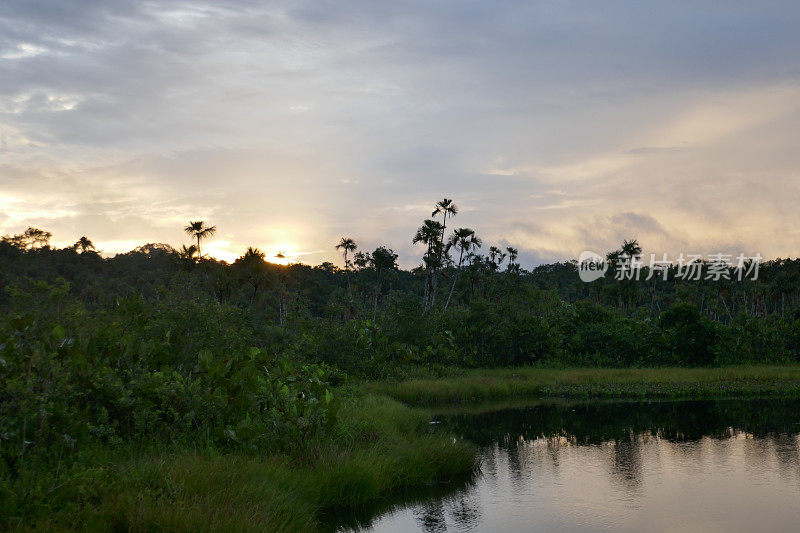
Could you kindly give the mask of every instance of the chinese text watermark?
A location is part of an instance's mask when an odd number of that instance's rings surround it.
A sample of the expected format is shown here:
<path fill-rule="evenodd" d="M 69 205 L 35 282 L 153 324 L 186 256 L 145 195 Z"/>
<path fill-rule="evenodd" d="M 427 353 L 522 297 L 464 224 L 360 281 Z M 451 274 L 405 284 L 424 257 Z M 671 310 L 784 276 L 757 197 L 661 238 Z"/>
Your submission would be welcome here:
<path fill-rule="evenodd" d="M 604 277 L 609 270 L 613 271 L 615 280 L 648 280 L 659 278 L 665 281 L 671 278 L 689 281 L 698 281 L 702 280 L 715 281 L 727 280 L 742 281 L 746 279 L 758 280 L 759 268 L 763 258 L 759 252 L 754 256 L 747 256 L 742 253 L 738 255 L 719 253 L 705 255 L 680 253 L 673 261 L 666 253 L 660 255 L 650 254 L 649 261 L 643 260 L 641 256 L 633 256 L 622 254 L 606 258 L 592 251 L 583 251 L 579 257 L 577 266 L 580 279 L 585 282 L 590 282 Z"/>

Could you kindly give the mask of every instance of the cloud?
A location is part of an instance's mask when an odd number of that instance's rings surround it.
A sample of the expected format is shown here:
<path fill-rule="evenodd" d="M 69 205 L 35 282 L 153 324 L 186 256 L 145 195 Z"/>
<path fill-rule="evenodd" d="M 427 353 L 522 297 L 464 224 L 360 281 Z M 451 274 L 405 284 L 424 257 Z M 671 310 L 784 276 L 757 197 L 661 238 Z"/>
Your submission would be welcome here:
<path fill-rule="evenodd" d="M 615 227 L 629 228 L 634 231 L 654 234 L 666 234 L 667 232 L 663 226 L 654 218 L 650 215 L 629 212 L 617 214 L 611 217 L 610 222 Z"/>
<path fill-rule="evenodd" d="M 13 59 L 21 59 L 38 56 L 46 51 L 46 49 L 42 47 L 26 43 L 18 43 L 14 49 L 3 52 L 0 56 L 0 58 L 8 60 Z"/>
<path fill-rule="evenodd" d="M 475 228 L 488 243 L 507 242 L 521 248 L 525 262 L 570 257 L 586 247 L 613 246 L 633 228 L 642 233 L 645 248 L 743 246 L 782 256 L 799 254 L 795 217 L 800 169 L 795 133 L 800 129 L 800 8 L 793 2 L 728 2 L 724 10 L 712 2 L 673 2 L 647 6 L 631 0 L 592 6 L 570 2 L 399 2 L 123 1 L 8 0 L 0 4 L 0 195 L 16 201 L 0 205 L 0 231 L 10 232 L 41 224 L 67 243 L 85 233 L 98 242 L 185 241 L 180 226 L 186 218 L 207 218 L 221 228 L 215 252 L 230 258 L 249 245 L 323 251 L 308 261 L 338 260 L 333 244 L 343 234 L 357 236 L 362 247 L 392 245 L 406 267 L 420 260 L 409 239 L 439 197 L 454 197 L 463 209 L 453 224 Z"/>

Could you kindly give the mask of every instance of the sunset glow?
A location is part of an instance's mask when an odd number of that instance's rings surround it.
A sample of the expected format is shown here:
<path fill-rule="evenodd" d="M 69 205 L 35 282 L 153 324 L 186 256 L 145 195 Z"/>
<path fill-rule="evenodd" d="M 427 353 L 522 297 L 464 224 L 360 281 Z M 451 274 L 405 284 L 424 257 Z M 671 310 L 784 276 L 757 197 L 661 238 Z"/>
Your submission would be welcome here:
<path fill-rule="evenodd" d="M 408 237 L 433 198 L 451 195 L 462 205 L 461 221 L 487 238 L 519 246 L 522 265 L 576 257 L 583 248 L 611 250 L 623 235 L 637 234 L 646 250 L 675 252 L 687 248 L 758 251 L 769 257 L 798 255 L 800 96 L 800 10 L 790 2 L 772 10 L 737 2 L 724 12 L 668 3 L 644 7 L 635 2 L 583 6 L 545 3 L 376 5 L 356 1 L 327 6 L 271 2 L 243 6 L 235 2 L 166 3 L 151 2 L 112 7 L 96 1 L 42 10 L 31 3 L 13 0 L 0 6 L 0 234 L 13 234 L 33 225 L 51 230 L 54 243 L 70 243 L 86 233 L 109 255 L 146 242 L 189 243 L 180 228 L 190 219 L 205 219 L 219 228 L 206 250 L 210 256 L 232 262 L 249 246 L 259 247 L 272 259 L 282 249 L 289 260 L 317 264 L 341 259 L 332 246 L 341 235 L 351 235 L 368 248 L 388 243 L 398 252 L 401 265 L 415 266 L 420 260 Z"/>
<path fill-rule="evenodd" d="M 795 531 L 800 519 L 800 204 L 800 1 L 612 0 L 1 0 L 0 5 L 0 531 L 262 531 L 266 532 Z"/>

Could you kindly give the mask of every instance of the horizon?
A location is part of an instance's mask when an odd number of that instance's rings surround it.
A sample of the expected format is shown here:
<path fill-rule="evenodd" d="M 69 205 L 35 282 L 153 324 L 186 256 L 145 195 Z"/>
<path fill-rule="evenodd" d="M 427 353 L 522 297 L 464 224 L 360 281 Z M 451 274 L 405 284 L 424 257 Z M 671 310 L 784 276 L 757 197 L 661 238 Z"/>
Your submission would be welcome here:
<path fill-rule="evenodd" d="M 307 254 L 292 255 L 280 250 L 273 255 L 267 250 L 263 250 L 256 246 L 248 246 L 241 254 L 228 258 L 220 258 L 208 253 L 196 256 L 197 248 L 192 242 L 196 237 L 189 235 L 189 226 L 184 229 L 189 244 L 189 248 L 182 244 L 183 249 L 170 243 L 156 242 L 142 243 L 129 250 L 118 251 L 110 254 L 96 247 L 91 239 L 84 235 L 75 243 L 61 245 L 51 241 L 52 234 L 45 229 L 28 227 L 26 232 L 15 235 L 3 235 L 2 240 L 22 249 L 31 251 L 44 248 L 73 250 L 78 251 L 82 241 L 87 238 L 88 250 L 106 259 L 112 259 L 117 256 L 135 252 L 145 246 L 167 246 L 170 252 L 193 258 L 197 261 L 206 259 L 232 265 L 236 260 L 245 259 L 250 251 L 260 254 L 265 263 L 281 266 L 301 265 L 316 268 L 328 263 L 343 271 L 347 269 L 344 258 L 323 261 L 315 264 L 302 261 L 302 256 Z M 633 252 L 636 262 L 623 268 L 635 271 L 643 269 L 660 269 L 667 261 L 670 267 L 675 267 L 693 262 L 726 264 L 729 269 L 735 269 L 751 263 L 762 264 L 766 262 L 799 259 L 790 257 L 763 257 L 758 253 L 754 256 L 748 256 L 742 252 L 738 254 L 726 254 L 721 252 L 698 254 L 685 254 L 681 252 L 679 256 L 672 256 L 666 253 L 657 254 L 640 247 L 640 252 Z M 631 257 L 626 250 L 627 245 L 640 246 L 637 238 L 623 240 L 619 246 L 606 250 L 584 250 L 579 257 L 560 260 L 544 261 L 527 266 L 519 262 L 517 258 L 518 250 L 511 247 L 495 249 L 501 255 L 500 265 L 513 250 L 513 265 L 509 261 L 508 268 L 512 266 L 531 272 L 540 266 L 573 263 L 577 266 L 585 262 L 594 262 L 599 261 L 604 264 L 614 261 L 612 254 L 622 257 Z M 25 238 L 31 230 L 46 234 L 44 241 L 36 243 L 14 244 L 14 238 Z M 496 247 L 487 245 L 474 248 L 464 257 L 465 261 L 476 258 L 487 258 L 491 249 Z M 397 263 L 395 267 L 409 272 L 417 268 L 425 268 L 425 262 L 423 257 L 418 263 L 410 266 Z M 357 241 L 349 239 L 356 246 L 348 253 L 363 252 L 369 256 L 373 251 L 359 247 Z M 213 227 L 210 236 L 204 236 L 202 246 L 207 249 L 217 228 Z M 391 253 L 395 252 L 391 245 L 384 243 L 375 248 L 387 249 Z M 449 250 L 445 248 L 444 253 L 456 263 Z M 340 253 L 341 243 L 333 247 Z M 350 268 L 354 268 L 351 260 L 346 260 Z M 205 225 L 207 221 L 197 221 L 189 224 L 201 223 Z"/>
<path fill-rule="evenodd" d="M 30 226 L 53 232 L 55 246 L 68 246 L 84 234 L 108 255 L 153 242 L 187 244 L 182 225 L 200 218 L 220 229 L 203 247 L 214 258 L 233 262 L 249 245 L 313 265 L 342 262 L 334 246 L 341 236 L 353 237 L 365 251 L 385 244 L 397 251 L 402 268 L 418 266 L 423 251 L 410 243 L 413 233 L 441 197 L 453 198 L 462 210 L 447 228 L 472 227 L 488 246 L 516 246 L 523 268 L 576 258 L 584 250 L 614 250 L 624 239 L 637 238 L 647 253 L 741 253 L 772 258 L 799 257 L 800 141 L 800 6 L 790 2 L 728 3 L 724 9 L 709 2 L 644 6 L 630 0 L 591 6 L 574 3 L 402 3 L 383 6 L 357 0 L 335 4 L 269 2 L 84 2 L 74 5 L 11 0 L 0 6 L 0 235 L 20 233 Z"/>

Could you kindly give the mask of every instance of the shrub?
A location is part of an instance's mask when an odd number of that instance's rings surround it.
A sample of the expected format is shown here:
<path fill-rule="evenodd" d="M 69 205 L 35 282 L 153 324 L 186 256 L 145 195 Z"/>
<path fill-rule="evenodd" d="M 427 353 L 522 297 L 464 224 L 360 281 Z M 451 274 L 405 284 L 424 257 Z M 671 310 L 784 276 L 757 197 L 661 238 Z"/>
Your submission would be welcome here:
<path fill-rule="evenodd" d="M 714 325 L 701 315 L 697 307 L 689 303 L 679 303 L 669 308 L 659 319 L 659 326 L 663 333 L 667 348 L 672 352 L 675 362 L 691 366 L 699 366 L 711 364 L 714 359 L 714 346 L 718 338 L 718 332 Z"/>

